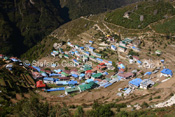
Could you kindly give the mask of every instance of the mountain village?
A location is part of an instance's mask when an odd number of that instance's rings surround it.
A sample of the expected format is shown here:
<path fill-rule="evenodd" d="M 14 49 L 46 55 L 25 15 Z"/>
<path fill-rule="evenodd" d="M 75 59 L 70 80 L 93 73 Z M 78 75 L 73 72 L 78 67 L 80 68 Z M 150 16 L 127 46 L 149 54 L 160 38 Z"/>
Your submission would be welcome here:
<path fill-rule="evenodd" d="M 139 40 L 136 39 L 126 38 L 122 40 L 117 43 L 114 38 L 109 35 L 107 35 L 105 39 L 110 43 L 103 42 L 99 44 L 99 48 L 94 47 L 95 41 L 90 40 L 83 45 L 78 45 L 74 44 L 69 41 L 64 45 L 59 44 L 55 43 L 53 46 L 54 48 L 51 53 L 52 59 L 59 58 L 62 60 L 66 60 L 69 64 L 71 61 L 74 65 L 70 67 L 59 68 L 56 64 L 52 63 L 50 68 L 43 68 L 39 66 L 34 66 L 31 64 L 23 62 L 19 59 L 15 57 L 8 58 L 8 57 L 1 54 L 0 58 L 7 63 L 5 67 L 9 70 L 13 72 L 13 63 L 18 62 L 20 66 L 23 66 L 26 70 L 30 70 L 31 74 L 33 78 L 36 82 L 35 87 L 42 90 L 46 92 L 65 91 L 65 93 L 59 96 L 65 97 L 67 95 L 75 93 L 79 93 L 83 92 L 87 90 L 88 91 L 93 89 L 95 90 L 101 88 L 105 88 L 109 87 L 115 83 L 123 81 L 128 84 L 119 88 L 116 92 L 116 97 L 126 97 L 132 93 L 136 90 L 140 89 L 146 90 L 155 86 L 168 80 L 173 76 L 173 72 L 169 68 L 165 68 L 164 64 L 166 60 L 162 59 L 156 61 L 143 59 L 139 59 L 139 56 L 142 52 L 142 50 L 138 48 Z M 105 51 L 109 50 L 113 52 L 112 54 L 116 55 L 120 59 L 111 60 L 110 57 L 106 57 L 98 51 Z M 161 51 L 158 50 L 154 52 L 160 57 Z M 61 46 L 66 46 L 66 48 L 69 48 L 69 51 L 65 51 Z M 50 83 L 56 85 L 56 87 L 49 87 Z"/>

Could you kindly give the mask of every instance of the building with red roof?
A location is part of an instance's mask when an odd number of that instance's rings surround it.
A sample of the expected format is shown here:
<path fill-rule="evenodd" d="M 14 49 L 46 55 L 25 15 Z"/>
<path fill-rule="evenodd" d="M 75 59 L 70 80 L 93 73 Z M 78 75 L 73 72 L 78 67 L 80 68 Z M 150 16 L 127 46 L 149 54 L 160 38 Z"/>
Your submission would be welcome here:
<path fill-rule="evenodd" d="M 92 72 L 92 70 L 88 70 L 84 73 L 89 74 L 93 73 Z"/>
<path fill-rule="evenodd" d="M 59 77 L 58 79 L 62 81 L 66 80 L 70 80 L 70 78 L 68 77 Z"/>
<path fill-rule="evenodd" d="M 102 82 L 101 81 L 103 80 L 99 79 L 94 79 L 94 81 Z"/>
<path fill-rule="evenodd" d="M 36 82 L 36 87 L 39 88 L 45 88 L 46 86 L 46 84 L 42 83 L 44 82 L 40 80 Z"/>
<path fill-rule="evenodd" d="M 134 75 L 132 72 L 129 72 L 125 73 L 120 73 L 117 75 L 126 79 L 132 78 Z"/>
<path fill-rule="evenodd" d="M 104 63 L 101 63 L 99 64 L 98 65 L 102 66 L 106 64 Z"/>
<path fill-rule="evenodd" d="M 43 76 L 38 72 L 32 72 L 32 75 L 34 79 L 43 78 Z"/>
<path fill-rule="evenodd" d="M 126 70 L 124 69 L 118 69 L 120 70 L 117 72 L 122 73 Z"/>
<path fill-rule="evenodd" d="M 137 56 L 133 56 L 133 60 L 135 61 L 139 60 L 139 57 Z"/>
<path fill-rule="evenodd" d="M 97 70 L 101 70 L 99 71 L 104 70 L 107 68 L 107 67 L 105 63 L 102 63 L 98 64 L 97 68 L 96 66 Z"/>
<path fill-rule="evenodd" d="M 122 64 L 122 62 L 118 62 L 118 65 Z"/>
<path fill-rule="evenodd" d="M 3 54 L 0 54 L 0 55 L 1 60 L 4 56 Z"/>

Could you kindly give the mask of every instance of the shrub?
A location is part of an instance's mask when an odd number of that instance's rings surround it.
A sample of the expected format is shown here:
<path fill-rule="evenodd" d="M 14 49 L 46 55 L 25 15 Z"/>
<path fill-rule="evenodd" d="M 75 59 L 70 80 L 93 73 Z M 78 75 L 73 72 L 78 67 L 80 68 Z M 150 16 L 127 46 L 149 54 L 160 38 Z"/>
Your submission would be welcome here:
<path fill-rule="evenodd" d="M 150 102 L 152 99 L 152 97 L 150 97 L 149 100 Z"/>
<path fill-rule="evenodd" d="M 154 97 L 154 99 L 160 99 L 161 97 L 162 96 L 158 96 Z"/>
<path fill-rule="evenodd" d="M 173 92 L 172 94 L 171 92 L 170 96 L 174 96 Z"/>
<path fill-rule="evenodd" d="M 76 106 L 74 105 L 70 105 L 69 108 L 76 108 Z"/>
<path fill-rule="evenodd" d="M 150 106 L 145 102 L 143 102 L 141 106 L 143 108 L 148 108 Z"/>
<path fill-rule="evenodd" d="M 84 115 L 84 111 L 82 107 L 80 106 L 78 106 L 77 110 L 75 112 L 74 117 L 83 117 Z"/>

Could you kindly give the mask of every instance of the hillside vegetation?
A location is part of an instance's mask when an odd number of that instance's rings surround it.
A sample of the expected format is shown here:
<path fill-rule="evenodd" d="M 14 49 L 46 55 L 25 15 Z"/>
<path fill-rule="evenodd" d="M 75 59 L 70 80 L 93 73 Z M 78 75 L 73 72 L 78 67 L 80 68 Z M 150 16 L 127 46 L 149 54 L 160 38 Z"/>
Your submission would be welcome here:
<path fill-rule="evenodd" d="M 162 1 L 147 1 L 145 2 L 141 2 L 137 4 L 130 5 L 123 8 L 117 9 L 111 12 L 108 12 L 105 19 L 107 22 L 122 26 L 126 28 L 140 29 L 144 28 L 150 24 L 154 22 L 156 22 L 160 20 L 165 18 L 169 18 L 170 16 L 175 15 L 175 10 L 171 3 Z"/>
<path fill-rule="evenodd" d="M 79 16 L 83 16 L 91 14 L 95 14 L 107 11 L 108 10 L 110 10 L 115 9 L 124 5 L 127 5 L 138 1 L 142 1 L 140 0 L 65 0 L 67 1 L 63 0 L 60 0 L 60 3 L 63 8 L 68 11 L 69 17 L 71 19 L 75 19 L 81 17 Z"/>
<path fill-rule="evenodd" d="M 36 60 L 45 56 L 49 55 L 53 48 L 53 44 L 57 42 L 58 43 L 63 43 L 67 41 L 69 39 L 73 40 L 78 41 L 77 39 L 78 39 L 77 35 L 83 33 L 85 31 L 89 30 L 90 27 L 91 29 L 94 23 L 95 22 L 84 20 L 79 18 L 61 26 L 61 27 L 52 32 L 52 34 L 46 37 L 39 43 L 33 47 L 31 48 L 25 53 L 21 56 L 23 59 L 27 59 L 31 61 L 34 60 Z M 55 37 L 53 36 L 58 35 Z"/>
<path fill-rule="evenodd" d="M 101 33 L 104 32 L 108 35 L 111 31 L 113 33 L 120 32 L 121 35 L 126 37 L 129 36 L 138 36 L 142 33 L 148 33 L 146 32 L 169 34 L 174 32 L 174 18 L 172 18 L 175 12 L 173 6 L 171 5 L 172 3 L 160 1 L 159 2 L 151 1 L 149 2 L 144 2 L 132 4 L 128 6 L 117 9 L 113 11 L 96 15 L 88 16 L 79 18 L 75 20 L 69 22 L 61 26 L 50 34 L 50 35 L 46 37 L 40 42 L 21 56 L 23 59 L 34 60 L 39 59 L 46 56 L 49 56 L 53 48 L 53 43 L 58 42 L 56 43 L 65 42 L 69 39 L 75 43 L 79 44 L 77 43 L 84 41 L 82 37 L 89 35 L 88 40 L 92 39 L 96 36 L 98 35 L 97 39 L 102 36 L 106 36 Z M 144 15 L 144 19 L 141 23 L 139 17 L 136 17 L 136 20 L 126 19 L 128 18 L 123 18 L 123 14 L 127 11 L 130 11 L 133 10 L 133 13 L 131 13 L 130 18 L 136 14 L 136 12 L 140 14 L 146 14 Z M 105 16 L 109 16 L 118 24 L 116 25 L 113 23 L 108 23 L 109 18 L 106 19 Z M 102 29 L 102 32 L 98 30 L 97 26 Z M 151 23 L 153 23 L 149 26 L 151 27 L 145 27 Z M 163 17 L 166 16 L 167 20 Z M 103 20 L 105 19 L 108 21 L 107 22 Z M 138 26 L 139 25 L 142 27 L 138 28 Z M 122 23 L 120 22 L 116 22 L 118 21 L 122 21 Z M 117 17 L 118 19 L 114 18 Z M 105 22 L 106 26 L 104 24 Z"/>
<path fill-rule="evenodd" d="M 145 108 L 140 110 L 135 110 L 129 111 L 131 110 L 126 110 L 126 104 L 120 103 L 122 104 L 109 103 L 111 104 L 99 104 L 95 100 L 92 106 L 92 109 L 89 109 L 85 111 L 85 107 L 84 109 L 83 106 L 75 106 L 77 105 L 67 106 L 67 105 L 63 103 L 63 106 L 62 106 L 58 104 L 52 105 L 47 102 L 44 102 L 39 99 L 40 98 L 34 97 L 27 100 L 23 100 L 12 106 L 6 107 L 0 107 L 0 114 L 3 116 L 13 116 L 40 117 L 49 117 L 47 116 L 56 117 L 54 116 L 68 117 L 72 116 L 77 117 L 109 117 L 113 116 L 118 117 L 170 117 L 168 116 L 173 117 L 174 113 L 175 106 L 162 108 L 150 109 L 146 109 L 146 107 L 147 103 L 143 103 L 142 106 Z"/>
<path fill-rule="evenodd" d="M 166 19 L 165 21 L 156 23 L 157 24 L 152 25 L 152 27 L 156 32 L 161 33 L 170 34 L 170 33 L 174 34 L 175 32 L 175 17 L 174 17 L 170 19 Z"/>
<path fill-rule="evenodd" d="M 0 95 L 0 103 L 3 105 L 5 105 L 9 103 L 9 102 L 13 102 L 14 103 L 21 99 L 26 98 L 25 95 L 26 94 L 30 94 L 28 93 L 33 92 L 32 90 L 35 86 L 35 82 L 31 76 L 30 75 L 28 71 L 22 67 L 15 64 L 13 66 L 12 71 L 7 70 L 5 67 L 6 63 L 4 63 L 1 59 L 0 62 Z"/>
<path fill-rule="evenodd" d="M 22 54 L 42 40 L 44 37 L 48 35 L 57 28 L 61 25 L 71 20 L 71 19 L 75 19 L 78 18 L 83 15 L 87 15 L 96 13 L 100 13 L 108 10 L 109 9 L 114 9 L 120 7 L 120 6 L 132 3 L 137 1 L 139 0 L 123 0 L 122 2 L 119 0 L 84 0 L 29 0 L 1 0 L 0 3 L 0 53 L 8 55 L 20 56 Z"/>
<path fill-rule="evenodd" d="M 0 3 L 0 53 L 1 53 L 9 55 L 14 55 L 16 56 L 21 54 L 34 45 L 51 32 L 62 24 L 64 23 L 64 21 L 61 17 L 60 12 L 61 9 L 57 0 L 47 0 L 49 1 L 41 0 L 31 0 L 33 1 L 25 0 L 3 0 Z"/>

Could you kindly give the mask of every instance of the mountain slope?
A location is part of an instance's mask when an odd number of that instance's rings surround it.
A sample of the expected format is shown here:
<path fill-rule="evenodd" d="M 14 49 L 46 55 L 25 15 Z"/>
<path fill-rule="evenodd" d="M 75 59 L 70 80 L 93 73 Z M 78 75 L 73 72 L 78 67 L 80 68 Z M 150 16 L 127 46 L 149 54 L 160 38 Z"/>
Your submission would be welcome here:
<path fill-rule="evenodd" d="M 1 0 L 0 3 L 0 38 L 0 53 L 7 54 L 5 55 L 10 55 L 19 56 L 37 43 L 39 42 L 46 36 L 61 25 L 73 19 L 79 18 L 80 16 L 85 15 L 101 13 L 110 9 L 114 9 L 124 5 L 138 1 L 140 0 L 122 0 L 124 1 L 118 0 L 74 0 L 40 0 Z"/>
<path fill-rule="evenodd" d="M 160 33 L 156 31 L 153 24 L 159 25 L 159 20 L 164 20 L 163 16 L 165 15 L 163 14 L 169 14 L 170 16 L 164 21 L 170 21 L 167 19 L 171 19 L 174 13 L 174 7 L 173 9 L 171 3 L 167 2 L 160 2 L 160 4 L 152 4 L 157 2 L 149 2 L 146 4 L 151 6 L 147 6 L 151 9 L 153 9 L 157 8 L 159 12 L 159 9 L 164 7 L 166 10 L 162 9 L 161 12 L 154 16 L 153 14 L 148 17 L 152 17 L 151 16 L 158 18 L 155 20 L 150 20 L 149 18 L 145 18 L 143 22 L 141 22 L 145 28 L 141 27 L 140 28 L 136 27 L 139 25 L 132 23 L 130 23 L 131 25 L 128 24 L 127 27 L 129 27 L 130 28 L 127 28 L 122 25 L 126 25 L 126 23 L 121 23 L 117 25 L 115 23 L 111 23 L 107 20 L 106 22 L 106 17 L 109 15 L 114 16 L 113 18 L 120 16 L 120 13 L 116 12 L 117 11 L 128 11 L 125 9 L 133 9 L 136 5 L 141 6 L 138 10 L 141 14 L 145 14 L 149 11 L 150 14 L 153 10 L 143 10 L 145 6 L 145 2 L 140 2 L 142 3 L 138 3 L 134 4 L 121 8 L 115 10 L 111 12 L 102 13 L 102 14 L 88 16 L 79 18 L 63 25 L 54 31 L 47 37 L 43 39 L 41 43 L 39 43 L 34 47 L 24 54 L 23 54 L 22 58 L 33 60 L 39 59 L 45 56 L 49 55 L 53 48 L 53 44 L 56 42 L 58 43 L 67 41 L 69 39 L 73 42 L 78 44 L 81 43 L 82 45 L 83 41 L 86 41 L 91 40 L 98 41 L 99 38 L 104 37 L 108 34 L 114 35 L 115 34 L 120 35 L 122 38 L 127 37 L 141 37 L 141 38 L 145 37 L 145 34 L 148 34 L 149 37 L 154 36 L 155 38 L 155 33 L 157 37 L 164 36 L 165 38 L 165 33 L 161 32 Z M 130 22 L 130 19 L 125 19 L 129 22 Z M 119 18 L 123 19 L 123 15 Z M 135 27 L 131 28 L 129 26 L 133 26 Z M 168 6 L 164 5 L 166 4 L 170 5 Z M 168 25 L 172 25 L 169 22 Z M 171 27 L 173 28 L 173 24 Z M 166 32 L 165 29 L 164 32 Z M 169 10 L 166 9 L 171 9 Z M 139 21 L 138 24 L 140 23 Z"/>
<path fill-rule="evenodd" d="M 44 1 L 46 0 L 14 0 L 2 0 L 4 1 L 0 1 L 0 21 L 1 19 L 0 28 L 1 33 L 0 38 L 0 53 L 8 54 L 19 55 L 24 52 L 29 48 L 36 44 L 38 42 L 44 37 L 64 23 L 64 20 L 61 18 L 60 13 L 61 9 L 59 5 L 59 3 L 54 0 Z"/>
<path fill-rule="evenodd" d="M 91 14 L 95 14 L 107 11 L 108 10 L 110 10 L 118 8 L 124 5 L 126 5 L 137 2 L 138 1 L 142 1 L 140 0 L 60 0 L 60 3 L 62 7 L 68 10 L 69 15 L 70 19 L 75 19 L 81 16 L 83 16 Z"/>
<path fill-rule="evenodd" d="M 105 20 L 110 23 L 117 24 L 115 25 L 120 25 L 126 28 L 132 28 L 137 29 L 144 28 L 150 24 L 154 22 L 156 22 L 162 19 L 165 19 L 170 17 L 174 15 L 175 15 L 175 9 L 171 3 L 170 2 L 158 1 L 149 1 L 145 2 L 141 2 L 138 4 L 134 4 L 129 6 L 123 7 L 125 8 L 115 10 L 111 12 L 107 13 L 106 18 Z"/>

